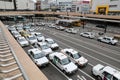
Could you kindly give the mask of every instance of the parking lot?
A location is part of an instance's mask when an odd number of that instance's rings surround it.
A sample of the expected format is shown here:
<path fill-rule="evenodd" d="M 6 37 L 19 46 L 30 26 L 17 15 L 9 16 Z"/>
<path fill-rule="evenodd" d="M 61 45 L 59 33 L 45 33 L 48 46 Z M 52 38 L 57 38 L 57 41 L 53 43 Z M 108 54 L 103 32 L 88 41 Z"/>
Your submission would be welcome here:
<path fill-rule="evenodd" d="M 57 67 L 54 63 L 50 61 L 48 66 L 44 67 L 40 67 L 39 69 L 47 76 L 49 80 L 71 80 L 69 79 L 76 80 L 97 80 L 97 78 L 96 77 L 92 75 L 91 71 L 92 67 L 98 64 L 107 65 L 112 67 L 118 70 L 120 70 L 119 67 L 120 69 L 120 44 L 119 46 L 120 41 L 116 44 L 118 45 L 112 45 L 104 43 L 97 41 L 97 38 L 101 35 L 98 35 L 98 30 L 87 28 L 85 27 L 84 29 L 81 27 L 74 28 L 78 31 L 77 32 L 76 34 L 69 33 L 65 31 L 63 31 L 53 28 L 51 28 L 45 25 L 36 25 L 38 26 L 33 26 L 30 28 L 34 29 L 34 32 L 38 32 L 42 33 L 45 38 L 51 38 L 59 45 L 59 49 L 55 51 L 59 52 L 62 50 L 60 49 L 71 48 L 77 50 L 78 52 L 88 60 L 88 64 L 84 67 L 79 67 L 77 71 L 78 72 L 72 73 L 74 74 L 68 75 L 66 74 Z M 87 31 L 93 31 L 95 34 L 95 38 L 93 39 L 88 38 L 80 36 L 81 31 L 82 32 L 86 32 Z M 34 48 L 34 46 L 33 45 L 29 45 L 31 46 L 23 47 L 23 48 L 26 52 L 26 54 L 28 50 Z M 112 36 L 115 34 L 109 33 L 105 33 L 105 35 Z M 43 21 L 41 21 L 44 23 L 47 23 Z"/>

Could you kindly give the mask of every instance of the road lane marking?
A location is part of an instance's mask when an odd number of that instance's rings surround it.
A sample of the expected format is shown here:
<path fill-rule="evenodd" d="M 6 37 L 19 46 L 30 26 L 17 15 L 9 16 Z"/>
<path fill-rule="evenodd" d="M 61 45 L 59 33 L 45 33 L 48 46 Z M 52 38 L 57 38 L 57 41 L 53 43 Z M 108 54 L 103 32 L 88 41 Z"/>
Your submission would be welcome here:
<path fill-rule="evenodd" d="M 99 48 L 105 51 L 110 52 L 116 55 L 119 55 L 120 55 L 118 51 L 112 50 L 108 48 L 103 47 L 105 48 L 104 49 L 100 47 Z M 98 46 L 87 42 L 87 44 L 97 47 L 98 47 Z M 78 41 L 82 41 L 80 42 L 86 43 L 81 40 L 74 38 L 70 37 L 71 38 L 77 40 Z M 69 36 L 67 36 L 68 35 L 70 35 L 68 34 L 70 33 L 66 34 L 66 36 L 66 37 L 69 37 Z M 62 33 L 57 33 L 62 35 L 64 36 L 65 36 L 65 35 L 61 34 Z M 54 32 L 56 32 L 55 30 Z M 117 54 L 117 53 L 118 53 L 119 54 Z"/>
<path fill-rule="evenodd" d="M 82 45 L 80 45 L 76 43 L 69 40 L 67 40 L 59 36 L 57 36 L 57 37 L 61 38 L 66 41 L 69 42 L 73 43 L 74 44 L 82 47 L 92 51 L 99 54 L 100 55 L 104 56 L 113 60 L 117 62 L 120 62 L 120 60 L 113 58 L 107 55 L 105 55 L 100 52 L 98 52 L 90 48 L 86 47 Z M 53 35 L 55 36 L 57 35 Z"/>
<path fill-rule="evenodd" d="M 93 80 L 95 80 L 95 79 L 85 72 L 79 69 L 78 70 L 87 76 Z M 64 49 L 62 48 L 60 47 L 60 49 Z M 50 37 L 47 35 L 46 35 L 46 36 Z M 63 44 L 61 41 L 60 42 Z M 91 65 L 93 66 L 92 63 Z M 54 40 L 56 40 L 55 38 Z M 65 45 L 65 44 L 64 43 L 64 45 Z M 66 45 L 67 45 L 67 44 L 66 43 Z M 89 63 L 88 62 L 88 64 L 89 64 Z"/>
<path fill-rule="evenodd" d="M 50 62 L 51 65 L 56 69 L 65 77 L 69 80 L 73 80 L 70 78 L 66 75 L 59 69 L 52 63 Z"/>
<path fill-rule="evenodd" d="M 84 52 L 77 49 L 76 50 L 94 59 L 102 63 L 106 64 L 119 70 L 120 70 L 120 69 L 110 64 L 99 59 L 87 54 L 87 53 Z M 67 44 L 55 39 L 56 41 L 61 43 L 61 44 L 65 45 L 74 49 L 74 47 L 72 47 Z M 88 64 L 89 64 L 89 63 L 88 62 Z"/>
<path fill-rule="evenodd" d="M 77 74 L 78 80 L 84 80 L 78 75 Z"/>
<path fill-rule="evenodd" d="M 87 79 L 83 76 L 80 76 L 85 80 Z"/>
<path fill-rule="evenodd" d="M 52 63 L 49 61 L 50 64 L 56 69 L 66 78 L 69 80 L 73 80 L 70 78 L 66 75 L 59 69 Z M 31 45 L 32 48 L 36 48 L 35 47 Z"/>
<path fill-rule="evenodd" d="M 118 70 L 120 70 L 120 69 L 110 64 L 99 59 L 87 54 L 87 53 L 84 52 L 77 49 L 76 50 L 94 59 L 100 62 L 110 66 L 116 68 Z M 55 40 L 58 42 L 59 42 L 64 45 L 65 45 L 74 49 L 74 47 L 69 46 L 69 45 L 58 40 L 54 39 Z M 46 35 L 46 34 L 45 33 L 45 35 Z M 88 62 L 88 64 L 89 64 L 89 63 Z"/>
<path fill-rule="evenodd" d="M 88 42 L 85 42 L 81 40 L 76 38 L 72 38 L 72 37 L 61 34 L 57 34 L 60 35 L 61 35 L 75 40 L 80 41 L 86 44 L 93 45 L 91 46 L 97 47 L 105 51 L 110 52 L 116 55 L 119 55 L 120 55 L 118 51 L 112 50 L 104 47 L 104 49 L 100 47 L 99 47 L 96 45 L 92 44 Z M 106 51 L 106 49 L 107 49 L 107 50 Z M 119 54 L 117 54 L 117 53 L 118 53 Z"/>
<path fill-rule="evenodd" d="M 93 80 L 95 80 L 95 79 L 85 72 L 80 69 L 78 69 L 78 70 L 87 76 Z"/>

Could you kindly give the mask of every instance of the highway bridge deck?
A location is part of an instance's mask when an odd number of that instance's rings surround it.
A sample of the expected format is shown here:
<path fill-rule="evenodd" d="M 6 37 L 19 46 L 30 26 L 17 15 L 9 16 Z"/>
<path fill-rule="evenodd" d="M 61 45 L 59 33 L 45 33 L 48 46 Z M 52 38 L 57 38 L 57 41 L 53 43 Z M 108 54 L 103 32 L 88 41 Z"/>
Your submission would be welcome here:
<path fill-rule="evenodd" d="M 94 18 L 98 18 L 107 19 L 111 19 L 120 20 L 120 16 L 116 15 L 103 15 L 89 14 L 83 14 L 71 12 L 54 12 L 40 11 L 7 11 L 3 12 L 0 12 L 0 16 L 4 16 L 13 15 L 31 15 L 38 14 L 51 15 L 64 15 L 77 16 L 82 16 Z"/>

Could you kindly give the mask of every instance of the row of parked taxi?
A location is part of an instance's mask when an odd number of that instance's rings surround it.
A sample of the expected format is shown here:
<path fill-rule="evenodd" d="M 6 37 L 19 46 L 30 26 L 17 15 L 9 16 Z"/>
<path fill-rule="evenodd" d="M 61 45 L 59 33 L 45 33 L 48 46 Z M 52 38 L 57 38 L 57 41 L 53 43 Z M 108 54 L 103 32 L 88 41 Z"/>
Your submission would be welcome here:
<path fill-rule="evenodd" d="M 78 66 L 81 66 L 82 67 L 87 65 L 88 61 L 86 58 L 81 55 L 80 54 L 78 51 L 70 48 L 62 49 L 58 52 L 54 51 L 59 49 L 59 45 L 51 38 L 46 38 L 41 34 L 43 33 L 38 32 L 33 31 L 35 30 L 31 30 L 31 27 L 29 28 L 23 28 L 23 26 L 25 25 L 19 24 L 20 25 L 16 25 L 8 27 L 8 29 L 9 29 L 11 33 L 15 38 L 21 46 L 22 47 L 28 46 L 30 45 L 34 47 L 33 49 L 29 49 L 28 52 L 28 54 L 35 63 L 36 65 L 40 67 L 49 64 L 49 60 L 50 61 L 52 62 L 64 72 L 70 74 L 76 72 L 78 68 Z M 18 30 L 18 27 L 22 27 L 21 30 Z M 31 25 L 26 24 L 28 25 L 26 25 L 24 26 L 29 26 Z"/>
<path fill-rule="evenodd" d="M 113 37 L 108 36 L 104 35 L 106 36 L 101 36 L 97 38 L 98 41 L 106 43 L 113 45 L 116 45 L 118 42 L 118 40 Z M 59 30 L 66 31 L 66 32 L 75 34 L 78 33 L 78 32 L 79 31 L 74 28 L 66 28 L 62 26 L 60 26 L 53 24 L 49 24 L 48 27 L 53 28 L 55 28 Z M 96 33 L 92 32 L 83 32 L 79 34 L 80 36 L 88 38 L 93 39 L 96 37 Z M 99 32 L 98 35 L 100 35 Z"/>
<path fill-rule="evenodd" d="M 32 28 L 31 30 L 31 25 L 27 24 L 26 25 L 21 24 L 17 25 L 9 26 L 8 28 L 11 33 L 15 38 L 21 46 L 21 47 L 30 46 L 30 45 L 34 47 L 34 48 L 28 50 L 27 52 L 30 57 L 37 66 L 39 66 L 39 67 L 48 65 L 50 61 L 58 67 L 62 71 L 67 74 L 75 73 L 77 71 L 78 67 L 83 67 L 87 65 L 88 64 L 88 60 L 80 54 L 81 53 L 76 50 L 71 48 L 68 48 L 62 49 L 58 52 L 54 51 L 59 49 L 59 45 L 51 38 L 46 38 L 42 35 L 43 34 L 39 32 L 35 32 Z M 104 66 L 100 64 L 97 65 L 92 68 L 92 74 L 96 76 L 98 80 L 104 80 L 105 77 L 106 79 L 107 80 L 120 80 L 120 72 L 113 68 L 108 66 Z"/>
<path fill-rule="evenodd" d="M 54 52 L 56 53 L 54 53 L 49 55 L 49 59 L 53 61 L 53 63 L 54 63 L 58 66 L 60 67 L 60 63 L 61 64 L 65 64 L 70 62 L 67 60 L 65 61 L 67 62 L 63 63 L 63 61 L 65 57 L 62 53 L 66 54 L 69 56 L 70 60 L 74 63 L 75 63 L 80 66 L 85 66 L 88 62 L 88 60 L 82 56 L 81 56 L 79 52 L 73 49 L 67 48 L 66 49 L 62 49 L 61 52 L 63 53 Z M 100 64 L 98 64 L 94 66 L 91 71 L 93 75 L 97 77 L 97 80 L 120 80 L 120 72 L 117 70 L 109 66 L 104 66 Z M 117 40 L 112 37 L 105 36 L 101 36 L 97 38 L 98 41 L 103 42 L 114 45 L 117 45 L 115 44 L 119 41 Z M 78 31 L 73 28 L 66 28 L 65 30 L 65 27 L 59 26 L 57 26 L 53 24 L 49 24 L 48 27 L 57 28 L 55 29 L 65 31 L 69 33 L 73 33 L 76 34 L 77 32 Z M 80 36 L 86 37 L 92 39 L 96 38 L 95 37 L 95 33 L 91 32 L 82 32 L 84 33 L 80 33 Z M 71 70 L 74 71 L 76 70 L 75 66 L 72 65 L 72 63 L 71 64 Z M 70 73 L 71 72 L 67 67 L 66 70 L 62 69 L 64 72 Z"/>

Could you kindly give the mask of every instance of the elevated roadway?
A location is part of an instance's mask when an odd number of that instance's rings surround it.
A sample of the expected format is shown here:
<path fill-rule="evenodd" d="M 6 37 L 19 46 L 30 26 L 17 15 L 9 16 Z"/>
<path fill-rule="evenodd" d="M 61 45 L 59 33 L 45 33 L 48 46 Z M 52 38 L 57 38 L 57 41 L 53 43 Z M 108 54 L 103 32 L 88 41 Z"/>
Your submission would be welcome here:
<path fill-rule="evenodd" d="M 41 11 L 6 11 L 4 12 L 0 12 L 0 16 L 7 16 L 14 15 L 12 16 L 17 15 L 33 15 L 37 14 L 50 15 L 63 15 L 76 16 L 82 16 L 92 18 L 96 18 L 105 19 L 109 19 L 112 20 L 110 19 L 114 20 L 112 19 L 116 20 L 120 20 L 120 16 L 106 15 L 102 15 L 88 14 L 83 14 L 71 12 L 55 12 Z"/>

